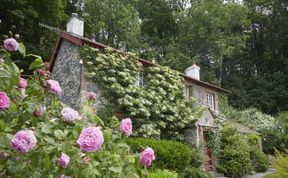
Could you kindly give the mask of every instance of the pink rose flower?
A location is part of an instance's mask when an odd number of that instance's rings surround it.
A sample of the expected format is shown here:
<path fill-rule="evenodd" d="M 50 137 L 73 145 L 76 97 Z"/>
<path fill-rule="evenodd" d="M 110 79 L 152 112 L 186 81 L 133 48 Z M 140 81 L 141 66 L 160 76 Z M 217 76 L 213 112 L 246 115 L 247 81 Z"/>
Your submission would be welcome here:
<path fill-rule="evenodd" d="M 63 108 L 61 111 L 62 117 L 63 115 L 63 120 L 66 122 L 70 122 L 71 124 L 74 120 L 79 119 L 80 119 L 79 114 L 78 112 L 71 108 Z"/>
<path fill-rule="evenodd" d="M 97 99 L 96 98 L 96 94 L 93 92 L 88 92 L 87 95 L 88 99 L 93 100 Z"/>
<path fill-rule="evenodd" d="M 132 133 L 132 122 L 130 118 L 125 118 L 127 119 L 124 119 L 121 121 L 120 128 L 123 133 L 127 136 L 130 136 Z"/>
<path fill-rule="evenodd" d="M 18 87 L 21 88 L 25 89 L 27 86 L 27 80 L 21 77 L 20 79 L 20 83 L 19 83 Z"/>
<path fill-rule="evenodd" d="M 82 130 L 82 131 L 77 141 L 77 142 L 80 146 L 81 151 L 88 152 L 93 152 L 98 151 L 101 147 L 104 141 L 103 135 L 99 127 L 89 127 Z"/>
<path fill-rule="evenodd" d="M 68 165 L 70 160 L 70 157 L 64 153 L 62 153 L 60 157 L 59 159 L 58 157 L 58 163 L 61 167 L 66 168 L 67 168 Z"/>
<path fill-rule="evenodd" d="M 10 104 L 10 100 L 6 93 L 4 92 L 0 92 L 0 111 L 5 109 L 9 108 Z"/>
<path fill-rule="evenodd" d="M 4 48 L 8 51 L 12 52 L 17 51 L 19 47 L 19 43 L 13 38 L 9 38 L 5 40 L 4 43 Z"/>
<path fill-rule="evenodd" d="M 58 82 L 54 80 L 48 80 L 46 81 L 47 87 L 49 92 L 53 94 L 59 94 L 63 91 L 62 90 Z"/>
<path fill-rule="evenodd" d="M 45 108 L 41 105 L 37 107 L 36 107 L 34 111 L 34 114 L 39 117 L 44 115 Z"/>
<path fill-rule="evenodd" d="M 151 165 L 153 160 L 155 160 L 155 156 L 154 151 L 152 148 L 148 147 L 145 150 L 140 153 L 140 163 L 144 166 L 149 166 Z"/>
<path fill-rule="evenodd" d="M 15 152 L 25 153 L 29 152 L 36 146 L 37 140 L 35 136 L 33 131 L 29 130 L 21 130 L 23 131 L 19 131 L 16 133 L 11 141 L 11 144 Z"/>
<path fill-rule="evenodd" d="M 45 74 L 45 70 L 43 69 L 39 69 L 38 73 L 39 73 L 40 76 L 44 76 Z"/>

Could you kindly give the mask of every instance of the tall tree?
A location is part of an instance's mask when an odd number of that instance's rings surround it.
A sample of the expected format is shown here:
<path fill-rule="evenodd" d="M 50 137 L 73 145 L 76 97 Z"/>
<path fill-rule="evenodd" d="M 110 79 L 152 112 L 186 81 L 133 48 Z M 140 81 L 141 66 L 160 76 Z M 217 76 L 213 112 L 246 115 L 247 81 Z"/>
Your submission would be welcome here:
<path fill-rule="evenodd" d="M 53 26 L 62 28 L 67 18 L 65 10 L 68 0 L 17 0 L 13 1 L 7 0 L 2 0 L 0 4 L 0 15 L 1 23 L 0 34 L 7 34 L 9 30 L 15 33 L 18 33 L 22 39 L 31 52 L 36 53 L 41 55 L 45 58 L 49 58 L 50 52 L 53 48 L 54 40 L 52 39 L 56 39 L 56 34 L 52 32 L 42 28 L 40 28 L 39 23 L 44 23 Z"/>
<path fill-rule="evenodd" d="M 248 10 L 246 7 L 236 3 L 228 3 L 224 4 L 222 0 L 199 0 L 197 1 L 193 1 L 191 7 L 181 21 L 179 40 L 179 42 L 182 46 L 182 51 L 190 56 L 190 60 L 189 63 L 196 62 L 203 68 L 201 75 L 202 75 L 202 79 L 213 83 L 220 84 L 222 79 L 221 74 L 223 62 L 224 58 L 230 58 L 242 52 L 245 47 L 246 36 L 243 32 L 249 23 L 247 16 Z"/>
<path fill-rule="evenodd" d="M 249 33 L 249 38 L 244 55 L 238 56 L 238 59 L 230 60 L 225 61 L 225 68 L 223 84 L 225 87 L 231 89 L 233 92 L 230 98 L 230 102 L 237 107 L 242 108 L 254 106 L 267 113 L 275 113 L 279 111 L 283 111 L 288 109 L 288 93 L 287 89 L 288 85 L 288 42 L 288 10 L 287 12 L 288 2 L 284 0 L 245 0 L 245 4 L 249 9 L 249 15 L 251 22 Z"/>
<path fill-rule="evenodd" d="M 91 38 L 95 38 L 95 40 L 116 48 L 125 50 L 134 51 L 139 48 L 140 34 L 140 22 L 138 14 L 134 7 L 131 3 L 132 1 L 128 2 L 125 0 L 105 0 L 99 1 L 89 0 L 85 0 L 85 5 L 84 16 L 85 22 L 86 36 Z"/>

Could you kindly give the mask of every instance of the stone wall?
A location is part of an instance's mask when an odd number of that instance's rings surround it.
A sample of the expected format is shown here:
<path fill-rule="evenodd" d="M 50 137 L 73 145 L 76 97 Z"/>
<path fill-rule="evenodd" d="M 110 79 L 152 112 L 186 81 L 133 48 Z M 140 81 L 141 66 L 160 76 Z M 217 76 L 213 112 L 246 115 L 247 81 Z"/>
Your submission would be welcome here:
<path fill-rule="evenodd" d="M 82 66 L 80 63 L 79 51 L 79 47 L 69 42 L 64 40 L 62 43 L 57 56 L 52 72 L 51 79 L 56 80 L 58 81 L 62 89 L 62 92 L 58 97 L 63 103 L 68 105 L 75 109 L 78 109 L 81 99 L 80 91 L 81 89 L 81 74 Z"/>

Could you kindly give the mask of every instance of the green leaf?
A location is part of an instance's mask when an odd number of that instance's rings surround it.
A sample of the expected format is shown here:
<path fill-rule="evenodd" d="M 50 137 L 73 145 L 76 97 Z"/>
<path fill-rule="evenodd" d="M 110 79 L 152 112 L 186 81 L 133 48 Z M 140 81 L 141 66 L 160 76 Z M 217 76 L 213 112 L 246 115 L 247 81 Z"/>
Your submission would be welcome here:
<path fill-rule="evenodd" d="M 18 51 L 24 56 L 26 55 L 26 49 L 23 43 L 21 43 L 20 42 Z"/>
<path fill-rule="evenodd" d="M 55 140 L 47 136 L 43 138 L 45 139 L 44 140 L 49 143 L 54 144 L 55 144 Z"/>
<path fill-rule="evenodd" d="M 62 140 L 63 138 L 63 132 L 60 130 L 55 130 L 54 133 L 54 135 L 57 139 Z"/>
<path fill-rule="evenodd" d="M 46 124 L 42 124 L 41 132 L 48 134 L 52 132 L 51 131 L 47 125 Z"/>
<path fill-rule="evenodd" d="M 109 167 L 108 169 L 113 172 L 118 173 L 119 173 L 123 170 L 122 169 L 121 167 Z"/>
<path fill-rule="evenodd" d="M 44 64 L 41 57 L 36 55 L 32 55 L 30 54 L 26 56 L 34 56 L 36 59 L 30 64 L 29 69 L 30 70 L 42 67 Z"/>

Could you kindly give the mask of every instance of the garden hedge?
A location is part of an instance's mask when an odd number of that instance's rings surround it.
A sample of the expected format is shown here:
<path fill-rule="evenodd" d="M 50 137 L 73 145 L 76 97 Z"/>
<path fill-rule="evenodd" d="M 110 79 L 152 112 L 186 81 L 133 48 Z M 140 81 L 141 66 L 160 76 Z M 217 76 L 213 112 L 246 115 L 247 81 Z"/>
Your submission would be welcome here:
<path fill-rule="evenodd" d="M 155 152 L 156 158 L 156 159 L 153 163 L 153 167 L 155 167 L 161 169 L 166 169 L 173 170 L 179 172 L 183 172 L 185 168 L 189 166 L 191 161 L 192 154 L 192 150 L 189 146 L 179 142 L 174 141 L 162 140 L 153 139 L 141 138 L 130 138 L 126 140 L 126 142 L 131 148 L 134 152 L 137 151 L 142 151 L 144 148 L 149 147 L 153 148 Z"/>

